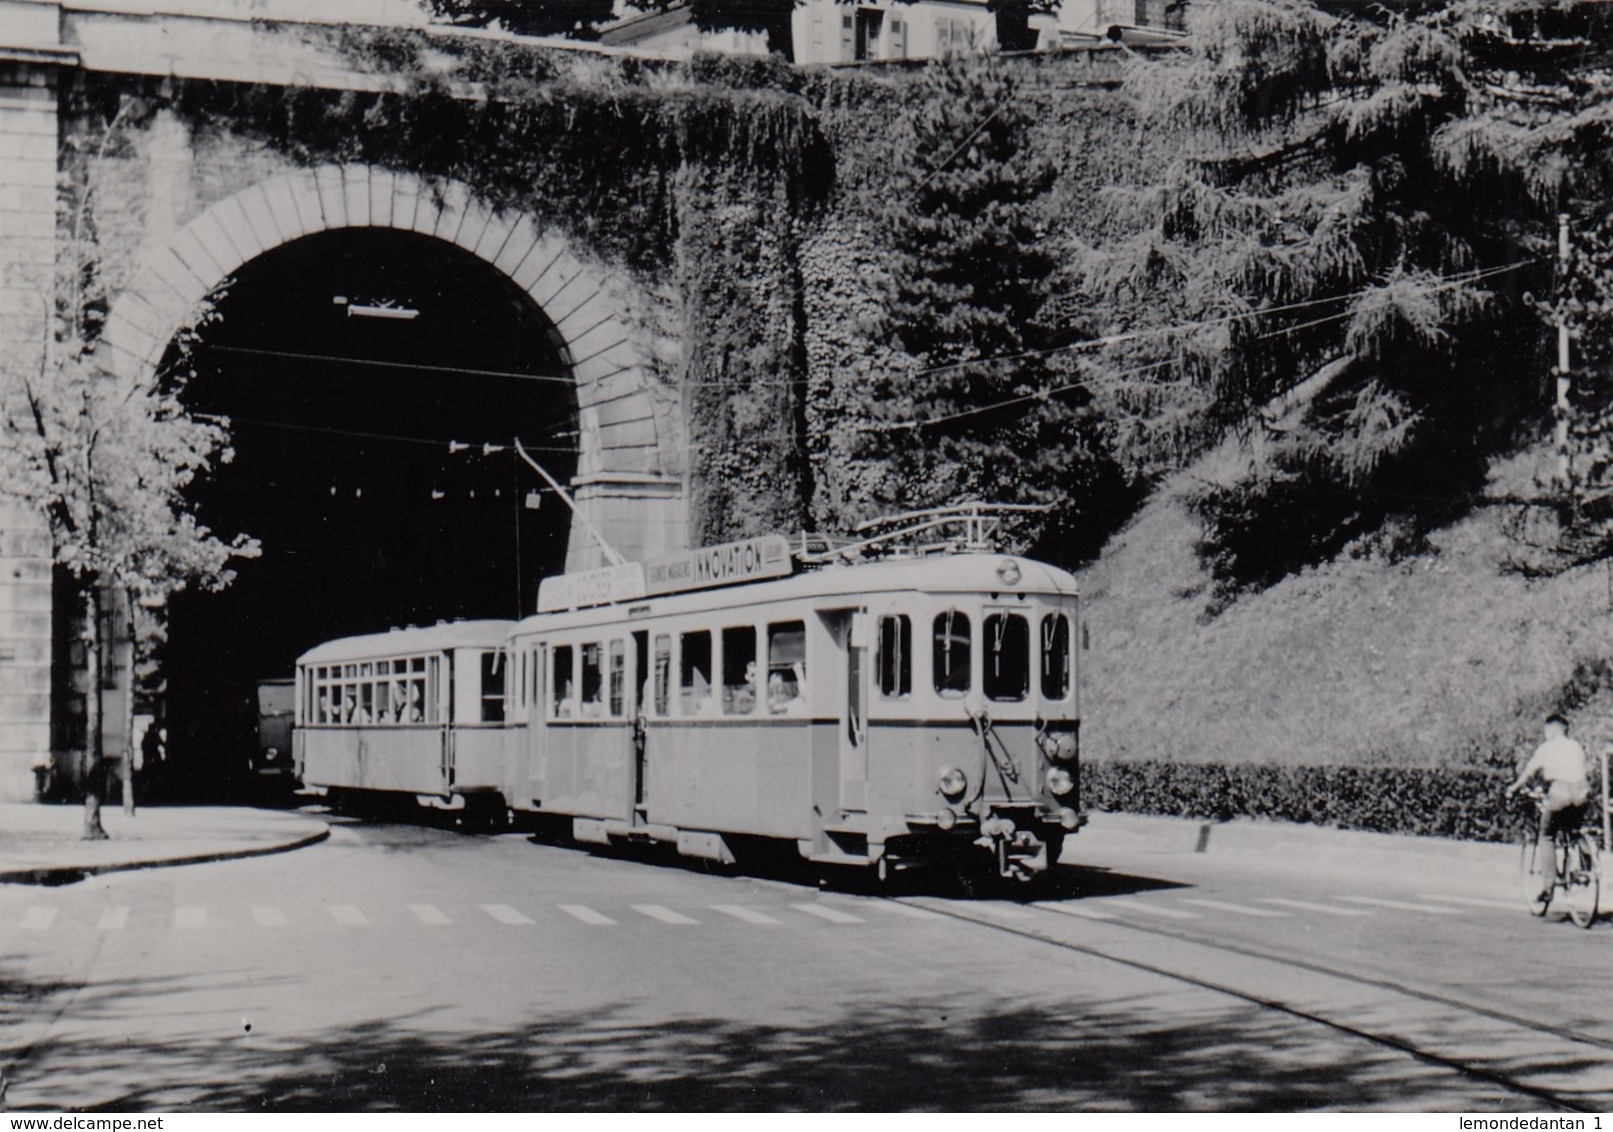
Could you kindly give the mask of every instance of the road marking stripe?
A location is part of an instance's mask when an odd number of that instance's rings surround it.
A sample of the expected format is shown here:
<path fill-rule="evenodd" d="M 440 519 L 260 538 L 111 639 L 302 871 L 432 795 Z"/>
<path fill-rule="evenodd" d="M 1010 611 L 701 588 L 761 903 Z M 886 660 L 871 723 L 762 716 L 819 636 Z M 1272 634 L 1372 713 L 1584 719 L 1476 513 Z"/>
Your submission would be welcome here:
<path fill-rule="evenodd" d="M 1381 898 L 1345 895 L 1337 898 L 1344 901 L 1404 911 L 1441 915 L 1449 915 L 1460 914 L 1458 909 L 1440 907 Z"/>
<path fill-rule="evenodd" d="M 1033 914 L 1016 905 L 996 903 L 981 902 L 969 906 L 977 909 L 985 914 L 1004 919 L 1017 920 L 1033 918 Z"/>
<path fill-rule="evenodd" d="M 560 910 L 586 924 L 601 926 L 615 925 L 616 921 L 587 906 L 566 904 L 558 906 Z"/>
<path fill-rule="evenodd" d="M 127 927 L 130 909 L 128 906 L 113 906 L 103 910 L 98 925 L 98 930 L 105 931 L 121 931 Z"/>
<path fill-rule="evenodd" d="M 1337 916 L 1354 917 L 1369 916 L 1373 913 L 1360 909 L 1346 908 L 1300 900 L 1277 898 L 1259 898 L 1261 902 L 1299 910 Z"/>
<path fill-rule="evenodd" d="M 766 914 L 744 906 L 736 905 L 712 905 L 712 910 L 752 924 L 763 925 L 778 925 L 781 921 Z"/>
<path fill-rule="evenodd" d="M 874 905 L 882 910 L 916 919 L 929 920 L 940 920 L 946 918 L 943 914 L 924 908 L 895 901 L 881 901 Z"/>
<path fill-rule="evenodd" d="M 368 924 L 368 919 L 357 907 L 343 904 L 328 905 L 327 909 L 330 915 L 340 924 L 347 926 L 362 926 Z"/>
<path fill-rule="evenodd" d="M 675 925 L 697 925 L 699 921 L 660 905 L 631 905 L 632 909 L 641 914 L 666 924 Z"/>
<path fill-rule="evenodd" d="M 269 906 L 253 906 L 252 913 L 255 921 L 259 927 L 282 927 L 287 925 L 287 919 L 284 913 L 279 907 Z"/>
<path fill-rule="evenodd" d="M 39 931 L 47 931 L 57 915 L 57 909 L 53 907 L 41 906 L 36 906 L 28 908 L 21 921 L 21 927 L 28 930 Z"/>
<path fill-rule="evenodd" d="M 180 906 L 175 908 L 174 927 L 180 929 L 202 929 L 206 927 L 208 920 L 206 908 L 195 906 Z"/>
<path fill-rule="evenodd" d="M 1083 906 L 1071 903 L 1037 902 L 1033 906 L 1049 911 L 1069 916 L 1099 921 L 1114 921 L 1121 918 L 1097 908 Z"/>
<path fill-rule="evenodd" d="M 817 917 L 834 924 L 857 924 L 865 922 L 862 918 L 826 905 L 805 903 L 795 903 L 790 906 L 804 913 Z"/>
<path fill-rule="evenodd" d="M 1171 908 L 1160 907 L 1122 899 L 1109 898 L 1104 900 L 1104 908 L 1119 908 L 1123 910 L 1171 919 L 1198 919 L 1203 918 L 1199 913 L 1187 912 Z"/>
<path fill-rule="evenodd" d="M 412 914 L 422 923 L 428 925 L 446 925 L 452 923 L 451 919 L 444 913 L 433 905 L 427 904 L 411 904 L 407 905 Z"/>
<path fill-rule="evenodd" d="M 1420 894 L 1422 899 L 1448 902 L 1479 907 L 1499 909 L 1514 912 L 1524 906 L 1524 900 L 1510 901 L 1449 895 Z"/>
<path fill-rule="evenodd" d="M 1199 907 L 1203 907 L 1245 916 L 1263 918 L 1284 918 L 1287 913 L 1280 912 L 1206 898 L 1184 898 L 1181 902 Z"/>
<path fill-rule="evenodd" d="M 498 922 L 509 925 L 530 925 L 535 922 L 507 904 L 485 904 L 480 906 L 482 911 Z"/>

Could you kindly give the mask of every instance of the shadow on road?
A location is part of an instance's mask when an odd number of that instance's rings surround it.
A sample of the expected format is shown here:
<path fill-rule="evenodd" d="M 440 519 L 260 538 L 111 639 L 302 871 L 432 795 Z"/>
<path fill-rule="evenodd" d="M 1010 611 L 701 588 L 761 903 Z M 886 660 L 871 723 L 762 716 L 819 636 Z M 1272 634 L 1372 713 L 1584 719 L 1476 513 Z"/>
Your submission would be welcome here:
<path fill-rule="evenodd" d="M 756 1024 L 713 1018 L 647 1016 L 644 1006 L 604 1005 L 588 1013 L 534 1011 L 528 1024 L 504 1032 L 478 1032 L 435 1026 L 429 1015 L 378 1020 L 301 1039 L 230 1028 L 207 1034 L 203 1015 L 164 1020 L 180 1033 L 152 1033 L 166 998 L 182 988 L 167 981 L 82 988 L 73 1001 L 73 1028 L 57 1039 L 5 1053 L 13 1109 L 277 1111 L 304 1110 L 1022 1110 L 1033 1109 L 1260 1110 L 1472 1107 L 1474 1085 L 1364 1042 L 1340 1050 L 1336 1039 L 1290 1017 L 1209 998 L 1160 1006 L 1158 993 L 1108 1001 L 1100 1008 L 1042 1005 L 1029 990 L 1017 1003 L 977 996 L 804 1008 L 796 1024 Z M 55 990 L 10 981 L 1 993 L 11 1006 L 48 1009 Z M 103 1028 L 121 1021 L 125 1028 L 111 1051 Z M 1502 1108 L 1519 1099 L 1498 1095 L 1492 1104 Z"/>

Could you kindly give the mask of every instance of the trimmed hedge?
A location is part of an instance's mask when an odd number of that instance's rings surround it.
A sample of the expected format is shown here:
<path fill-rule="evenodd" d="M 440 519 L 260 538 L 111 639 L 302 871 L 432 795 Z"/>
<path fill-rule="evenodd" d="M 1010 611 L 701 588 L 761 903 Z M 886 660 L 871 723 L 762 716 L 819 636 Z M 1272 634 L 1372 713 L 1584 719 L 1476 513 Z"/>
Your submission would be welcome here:
<path fill-rule="evenodd" d="M 1485 841 L 1510 841 L 1518 828 L 1519 812 L 1502 797 L 1510 776 L 1503 772 L 1465 768 L 1370 766 L 1303 766 L 1196 764 L 1148 760 L 1133 762 L 1083 762 L 1080 777 L 1082 802 L 1091 809 L 1227 821 L 1235 817 L 1251 817 L 1369 831 Z"/>

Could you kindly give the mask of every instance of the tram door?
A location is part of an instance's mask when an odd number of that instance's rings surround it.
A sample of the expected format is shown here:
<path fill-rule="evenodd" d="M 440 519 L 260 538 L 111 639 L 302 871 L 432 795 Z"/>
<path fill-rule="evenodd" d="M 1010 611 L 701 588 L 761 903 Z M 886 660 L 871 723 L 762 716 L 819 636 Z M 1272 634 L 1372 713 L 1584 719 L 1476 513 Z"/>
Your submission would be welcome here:
<path fill-rule="evenodd" d="M 867 805 L 868 754 L 867 747 L 867 707 L 869 678 L 867 612 L 848 610 L 837 630 L 837 637 L 842 645 L 845 661 L 845 692 L 839 729 L 840 733 L 841 805 L 845 810 L 865 810 Z"/>
<path fill-rule="evenodd" d="M 629 687 L 627 692 L 632 741 L 633 823 L 638 824 L 646 821 L 646 759 L 647 737 L 646 720 L 649 706 L 644 700 L 650 693 L 649 635 L 647 631 L 635 631 L 633 635 L 634 665 Z"/>

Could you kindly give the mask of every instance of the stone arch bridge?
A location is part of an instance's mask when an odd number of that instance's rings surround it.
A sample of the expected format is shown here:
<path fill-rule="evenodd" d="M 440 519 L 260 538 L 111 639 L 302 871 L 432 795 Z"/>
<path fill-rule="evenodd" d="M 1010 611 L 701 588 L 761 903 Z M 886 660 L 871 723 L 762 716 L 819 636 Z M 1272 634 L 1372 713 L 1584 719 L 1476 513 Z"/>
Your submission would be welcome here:
<path fill-rule="evenodd" d="M 366 165 L 297 166 L 284 156 L 227 136 L 201 138 L 171 113 L 158 110 L 122 147 L 94 165 L 98 237 L 107 249 L 103 268 L 111 293 L 100 349 L 105 366 L 126 377 L 148 374 L 159 364 L 189 311 L 218 284 L 297 242 L 359 230 L 433 242 L 475 263 L 528 301 L 544 331 L 548 355 L 568 378 L 575 408 L 573 493 L 585 516 L 629 559 L 685 546 L 688 524 L 678 399 L 666 379 L 679 347 L 651 325 L 649 284 L 614 272 L 542 216 L 503 213 L 482 202 L 474 184 L 434 184 Z M 104 88 L 151 83 L 154 76 L 345 90 L 374 89 L 375 76 L 358 74 L 314 40 L 211 0 L 212 14 L 135 13 L 101 0 L 0 0 L 0 348 L 13 358 L 36 357 L 48 330 L 42 301 L 59 266 L 58 183 L 66 174 L 62 155 L 90 129 L 66 96 L 78 80 L 93 74 Z M 39 517 L 0 504 L 0 800 L 32 797 L 35 765 L 75 741 L 61 734 L 62 667 L 73 662 L 61 609 L 53 609 L 49 539 Z M 563 557 L 567 569 L 590 568 L 604 559 L 582 524 L 572 524 Z M 109 737 L 119 746 L 127 686 L 107 692 Z"/>

